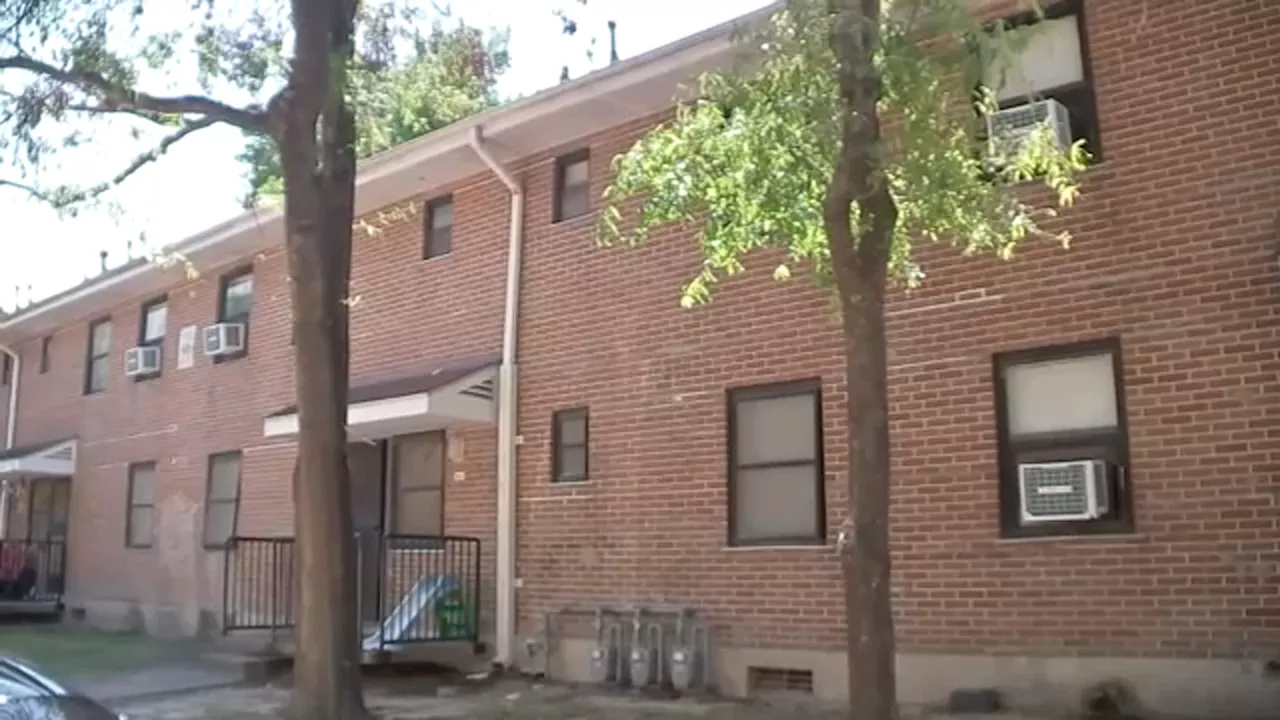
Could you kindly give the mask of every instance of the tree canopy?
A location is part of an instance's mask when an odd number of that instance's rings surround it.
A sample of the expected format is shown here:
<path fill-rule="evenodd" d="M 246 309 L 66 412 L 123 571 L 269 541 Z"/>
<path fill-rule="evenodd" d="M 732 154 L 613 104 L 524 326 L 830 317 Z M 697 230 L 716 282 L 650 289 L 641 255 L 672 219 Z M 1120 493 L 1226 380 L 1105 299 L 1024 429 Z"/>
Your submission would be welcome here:
<path fill-rule="evenodd" d="M 606 193 L 599 238 L 603 244 L 644 242 L 651 230 L 673 222 L 695 222 L 705 264 L 687 286 L 681 301 L 687 306 L 709 301 L 716 280 L 742 271 L 746 255 L 765 249 L 783 249 L 789 260 L 774 272 L 778 278 L 790 278 L 793 266 L 804 266 L 823 285 L 832 281 L 832 255 L 823 211 L 842 141 L 842 120 L 848 112 L 839 82 L 837 59 L 830 41 L 834 19 L 823 0 L 791 0 L 763 27 L 740 36 L 741 65 L 701 77 L 700 99 L 679 106 L 673 120 L 653 130 L 615 161 L 616 176 Z M 1047 236 L 1040 223 L 1055 214 L 1055 205 L 1071 205 L 1078 193 L 1077 177 L 1088 157 L 1081 143 L 1059 150 L 1047 128 L 1040 128 L 1023 145 L 997 150 L 1002 161 L 992 164 L 982 149 L 983 118 L 995 110 L 992 88 L 980 88 L 982 58 L 1004 63 L 1025 39 L 981 23 L 959 0 L 903 0 L 887 4 L 879 18 L 875 68 L 880 78 L 879 108 L 887 124 L 885 141 L 875 150 L 898 211 L 890 255 L 891 277 L 910 287 L 925 278 L 912 250 L 919 241 L 950 243 L 966 253 L 986 252 L 1008 259 L 1024 238 Z M 1049 186 L 1052 198 L 1010 191 L 1010 186 L 1037 180 Z M 1066 233 L 1051 234 L 1065 243 Z"/>
<path fill-rule="evenodd" d="M 98 198 L 192 134 L 221 122 L 243 129 L 248 138 L 242 155 L 249 187 L 243 202 L 279 201 L 282 188 L 279 160 L 266 125 L 266 108 L 287 84 L 293 28 L 287 0 L 229 4 L 198 0 L 166 7 L 140 0 L 15 0 L 0 4 L 0 184 L 70 211 Z M 358 125 L 357 155 L 363 157 L 430 131 L 497 103 L 495 81 L 508 66 L 506 33 L 488 33 L 449 18 L 445 10 L 405 0 L 366 0 L 358 9 L 356 46 L 347 73 L 348 92 Z M 88 148 L 103 138 L 128 139 L 138 144 L 137 156 L 106 177 L 88 179 L 51 173 L 65 153 Z"/>
<path fill-rule="evenodd" d="M 429 33 L 415 33 L 401 42 L 408 50 L 370 43 L 370 51 L 357 58 L 348 75 L 357 125 L 357 156 L 363 158 L 416 138 L 498 104 L 497 81 L 509 65 L 508 32 L 489 34 L 460 22 L 447 27 L 441 19 L 436 19 Z M 246 164 L 249 189 L 242 201 L 247 206 L 279 203 L 283 189 L 278 153 L 269 138 L 250 134 L 240 158 Z"/>

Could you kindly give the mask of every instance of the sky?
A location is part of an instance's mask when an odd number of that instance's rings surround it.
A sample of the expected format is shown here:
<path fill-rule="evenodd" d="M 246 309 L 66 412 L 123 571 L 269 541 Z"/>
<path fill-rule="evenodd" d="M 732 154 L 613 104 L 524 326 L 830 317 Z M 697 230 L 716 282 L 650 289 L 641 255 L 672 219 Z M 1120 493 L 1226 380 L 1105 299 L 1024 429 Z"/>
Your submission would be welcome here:
<path fill-rule="evenodd" d="M 0 269 L 0 309 L 13 309 L 15 302 L 26 304 L 67 288 L 98 272 L 101 251 L 107 250 L 109 268 L 145 253 L 140 236 L 153 250 L 171 244 L 240 213 L 237 199 L 244 192 L 243 168 L 235 159 L 244 142 L 239 130 L 217 126 L 200 132 L 175 145 L 160 161 L 136 173 L 109 195 L 115 208 L 86 211 L 73 218 L 60 218 L 52 210 L 14 191 L 0 187 L 0 217 L 5 217 L 4 251 Z M 623 59 L 643 53 L 768 4 L 766 0 L 591 0 L 583 7 L 565 0 L 452 0 L 452 13 L 470 24 L 485 28 L 510 28 L 511 67 L 499 81 L 501 96 L 527 95 L 555 84 L 565 64 L 575 78 L 608 63 L 608 20 L 617 21 L 618 52 Z M 63 160 L 56 173 L 74 175 L 78 185 L 95 184 L 114 175 L 147 146 L 133 142 L 127 134 L 105 131 L 96 143 Z M 566 38 L 553 10 L 571 5 L 581 30 L 575 38 Z M 588 61 L 589 37 L 597 37 L 593 61 Z"/>

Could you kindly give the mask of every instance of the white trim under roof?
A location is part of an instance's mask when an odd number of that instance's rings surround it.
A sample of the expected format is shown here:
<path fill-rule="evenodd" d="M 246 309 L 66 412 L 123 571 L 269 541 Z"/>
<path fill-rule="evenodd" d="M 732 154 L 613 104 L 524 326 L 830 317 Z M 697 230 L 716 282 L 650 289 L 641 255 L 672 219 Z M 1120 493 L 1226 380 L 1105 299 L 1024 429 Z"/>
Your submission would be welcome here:
<path fill-rule="evenodd" d="M 27 453 L 14 455 L 0 460 L 0 478 L 31 477 L 70 477 L 74 475 L 77 453 L 77 440 L 72 438 L 63 441 L 34 447 Z"/>
<path fill-rule="evenodd" d="M 527 157 L 579 142 L 582 138 L 663 112 L 674 104 L 680 89 L 705 72 L 726 67 L 735 58 L 734 29 L 766 19 L 778 7 L 776 3 L 707 30 L 512 103 L 476 115 L 362 161 L 357 180 L 356 215 L 480 175 L 486 169 L 468 145 L 472 128 L 483 128 L 486 143 L 499 162 L 509 165 Z M 110 307 L 166 290 L 184 280 L 183 262 L 164 267 L 155 263 L 139 263 L 45 300 L 0 321 L 0 342 L 9 343 L 35 338 Z M 201 272 L 222 267 L 283 244 L 283 221 L 279 210 L 254 210 L 222 223 L 164 249 L 166 254 L 179 255 Z"/>
<path fill-rule="evenodd" d="M 347 433 L 350 440 L 378 440 L 398 435 L 441 429 L 461 424 L 494 424 L 496 416 L 495 386 L 497 375 L 497 366 L 488 366 L 440 388 L 349 404 L 347 416 Z M 296 436 L 298 432 L 297 411 L 265 417 L 263 425 L 263 437 L 280 438 Z"/>

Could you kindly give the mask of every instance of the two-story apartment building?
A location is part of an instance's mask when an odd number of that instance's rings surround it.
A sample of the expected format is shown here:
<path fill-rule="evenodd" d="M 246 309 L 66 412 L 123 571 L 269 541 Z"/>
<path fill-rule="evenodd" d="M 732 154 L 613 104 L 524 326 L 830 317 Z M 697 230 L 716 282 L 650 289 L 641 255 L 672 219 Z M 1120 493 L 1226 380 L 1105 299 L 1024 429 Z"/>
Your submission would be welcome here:
<path fill-rule="evenodd" d="M 767 262 L 722 284 L 709 307 L 680 309 L 678 289 L 700 266 L 695 242 L 677 229 L 639 249 L 594 248 L 595 214 L 615 156 L 667 114 L 681 82 L 732 59 L 726 25 L 457 124 L 362 164 L 357 206 L 375 232 L 357 231 L 353 271 L 351 409 L 353 512 L 372 549 L 360 551 L 370 620 L 410 623 L 441 596 L 418 577 L 450 578 L 480 615 L 479 631 L 500 662 L 590 679 L 596 647 L 631 646 L 630 611 L 700 623 L 709 641 L 692 648 L 718 690 L 734 695 L 777 682 L 837 699 L 845 694 L 841 581 L 833 540 L 847 512 L 843 361 L 828 298 L 805 281 L 774 282 Z M 1088 0 L 1060 4 L 1024 56 L 1029 88 L 1069 109 L 1072 136 L 1086 138 L 1096 157 L 1081 202 L 1063 218 L 1076 236 L 1071 249 L 1030 245 L 1012 263 L 925 250 L 926 286 L 890 301 L 894 589 L 903 700 L 934 703 L 956 688 L 1000 687 L 1012 702 L 1072 705 L 1090 683 L 1121 678 L 1152 709 L 1210 717 L 1264 717 L 1280 706 L 1280 379 L 1280 124 L 1280 4 L 1264 0 Z M 170 633 L 288 623 L 288 582 L 278 582 L 292 527 L 293 404 L 288 292 L 279 215 L 258 211 L 232 220 L 177 245 L 192 268 L 133 262 L 0 320 L 8 449 L 0 454 L 6 493 L 6 545 L 39 549 L 39 593 L 64 593 L 67 610 L 98 624 Z M 1029 484 L 1027 470 L 1074 472 L 1061 483 Z M 604 609 L 602 641 L 574 621 Z"/>

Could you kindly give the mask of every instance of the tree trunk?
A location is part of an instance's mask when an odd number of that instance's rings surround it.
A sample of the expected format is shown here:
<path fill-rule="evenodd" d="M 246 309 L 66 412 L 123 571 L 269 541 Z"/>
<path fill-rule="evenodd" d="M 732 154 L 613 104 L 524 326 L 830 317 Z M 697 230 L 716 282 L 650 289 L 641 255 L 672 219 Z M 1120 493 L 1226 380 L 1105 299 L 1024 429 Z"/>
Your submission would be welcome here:
<path fill-rule="evenodd" d="M 349 368 L 349 285 L 355 173 L 353 117 L 344 100 L 346 82 L 342 61 L 350 57 L 353 32 L 354 2 L 332 0 L 320 8 L 294 9 L 300 49 L 295 60 L 295 82 L 283 108 L 279 142 L 285 185 L 285 217 L 295 345 L 295 378 L 299 427 L 294 493 L 297 561 L 301 575 L 297 622 L 297 647 L 290 714 L 298 720 L 350 720 L 368 717 L 361 691 L 355 562 L 346 445 Z"/>
<path fill-rule="evenodd" d="M 846 111 L 842 121 L 840 151 L 826 199 L 824 217 L 840 299 L 846 368 L 849 477 L 848 516 L 839 547 L 845 586 L 850 717 L 865 720 L 894 720 L 898 717 L 889 538 L 890 480 L 887 367 L 884 307 L 888 264 L 898 212 L 879 157 L 883 149 L 879 113 L 880 77 L 873 61 L 879 40 L 880 0 L 827 0 L 831 24 L 830 44 L 836 56 L 839 87 Z"/>

